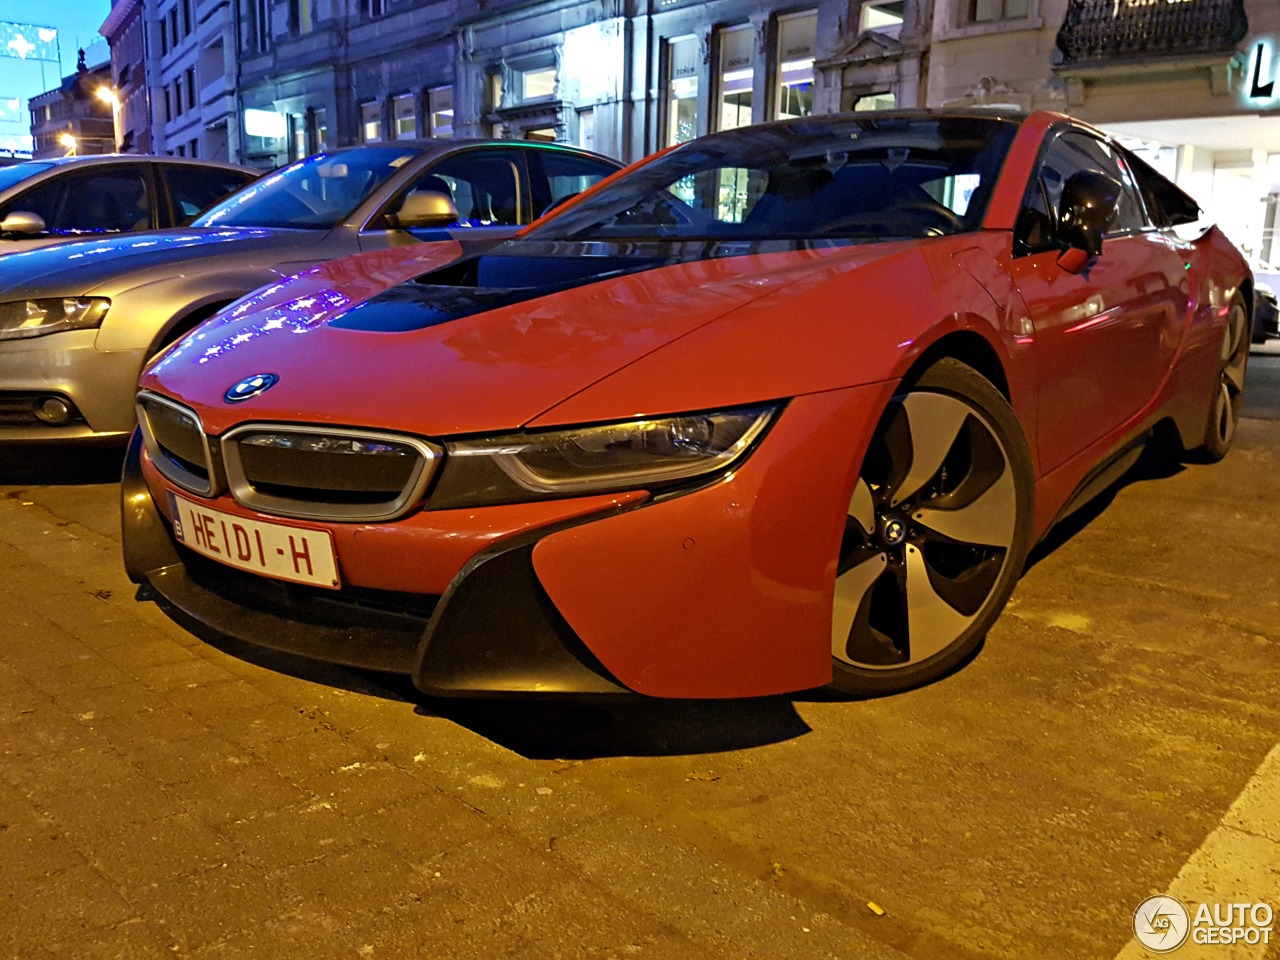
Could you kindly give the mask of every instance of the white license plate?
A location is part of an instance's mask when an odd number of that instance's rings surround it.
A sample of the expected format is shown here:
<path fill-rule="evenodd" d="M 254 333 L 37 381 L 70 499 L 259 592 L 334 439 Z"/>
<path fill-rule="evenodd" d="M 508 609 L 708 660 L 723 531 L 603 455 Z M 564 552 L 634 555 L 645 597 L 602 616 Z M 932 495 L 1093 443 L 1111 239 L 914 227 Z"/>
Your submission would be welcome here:
<path fill-rule="evenodd" d="M 194 503 L 182 497 L 169 494 L 175 536 L 189 548 L 204 556 L 240 569 L 288 581 L 335 589 L 340 586 L 332 538 L 329 532 L 241 518 Z"/>

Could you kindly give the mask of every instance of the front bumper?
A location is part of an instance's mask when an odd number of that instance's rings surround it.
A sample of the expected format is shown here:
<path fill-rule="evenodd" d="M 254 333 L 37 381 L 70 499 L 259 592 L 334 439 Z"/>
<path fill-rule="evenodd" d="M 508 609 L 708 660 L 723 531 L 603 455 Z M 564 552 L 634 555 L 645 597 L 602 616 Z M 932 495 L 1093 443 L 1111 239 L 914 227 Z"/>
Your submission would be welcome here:
<path fill-rule="evenodd" d="M 137 381 L 145 358 L 143 350 L 99 351 L 94 345 L 98 332 L 92 329 L 58 333 L 28 339 L 0 341 L 0 442 L 113 440 L 126 438 L 134 427 L 134 399 Z M 51 425 L 40 421 L 30 412 L 33 400 L 46 396 L 60 397 L 71 405 L 75 414 L 65 425 Z"/>
<path fill-rule="evenodd" d="M 178 619 L 250 643 L 353 666 L 407 673 L 424 693 L 454 695 L 638 693 L 654 697 L 705 698 L 760 696 L 809 689 L 831 681 L 831 609 L 836 560 L 848 504 L 867 441 L 893 385 L 877 384 L 794 399 L 749 458 L 733 472 L 699 489 L 651 502 L 644 493 L 453 511 L 425 511 L 382 525 L 329 524 L 346 587 L 335 592 L 274 582 L 202 560 L 175 542 L 166 512 L 168 485 L 146 459 L 138 436 L 130 443 L 123 483 L 124 553 L 130 578 L 150 584 Z M 219 510 L 268 521 L 225 498 L 209 504 Z"/>

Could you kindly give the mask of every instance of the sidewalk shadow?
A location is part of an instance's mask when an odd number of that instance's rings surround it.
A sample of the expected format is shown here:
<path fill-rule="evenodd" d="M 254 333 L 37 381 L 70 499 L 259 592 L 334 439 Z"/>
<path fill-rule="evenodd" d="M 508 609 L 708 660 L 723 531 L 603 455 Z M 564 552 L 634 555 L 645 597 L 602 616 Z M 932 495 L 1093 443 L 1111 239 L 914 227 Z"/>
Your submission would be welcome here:
<path fill-rule="evenodd" d="M 98 445 L 12 444 L 0 448 L 0 486 L 62 485 L 80 485 L 118 483 L 121 475 L 125 449 L 121 444 Z"/>

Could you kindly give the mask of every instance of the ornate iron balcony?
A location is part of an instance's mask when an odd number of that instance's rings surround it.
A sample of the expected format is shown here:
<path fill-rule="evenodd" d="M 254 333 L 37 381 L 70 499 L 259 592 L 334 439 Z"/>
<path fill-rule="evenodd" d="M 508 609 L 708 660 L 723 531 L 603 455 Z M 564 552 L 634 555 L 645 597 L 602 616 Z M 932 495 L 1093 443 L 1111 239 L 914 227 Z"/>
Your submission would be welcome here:
<path fill-rule="evenodd" d="M 1062 58 L 1059 66 L 1065 67 L 1121 61 L 1134 62 L 1227 53 L 1246 35 L 1248 26 L 1242 0 L 1069 0 L 1068 9 L 1055 41 Z"/>

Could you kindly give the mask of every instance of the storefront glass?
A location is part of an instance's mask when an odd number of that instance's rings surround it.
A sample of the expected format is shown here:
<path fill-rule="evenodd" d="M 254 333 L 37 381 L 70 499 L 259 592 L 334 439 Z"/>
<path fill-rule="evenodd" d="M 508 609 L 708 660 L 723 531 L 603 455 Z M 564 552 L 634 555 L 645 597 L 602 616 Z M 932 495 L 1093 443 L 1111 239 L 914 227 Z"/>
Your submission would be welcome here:
<path fill-rule="evenodd" d="M 699 44 L 697 37 L 685 37 L 669 41 L 668 46 L 669 59 L 667 85 L 667 121 L 666 146 L 694 139 L 698 134 Z"/>
<path fill-rule="evenodd" d="M 778 24 L 777 73 L 778 83 L 773 113 L 774 119 L 784 119 L 811 115 L 813 110 L 814 50 L 816 42 L 817 12 L 806 12 L 779 17 Z"/>
<path fill-rule="evenodd" d="M 755 30 L 749 23 L 737 26 L 721 28 L 717 33 L 720 69 L 718 130 L 735 129 L 752 123 L 753 54 Z"/>

